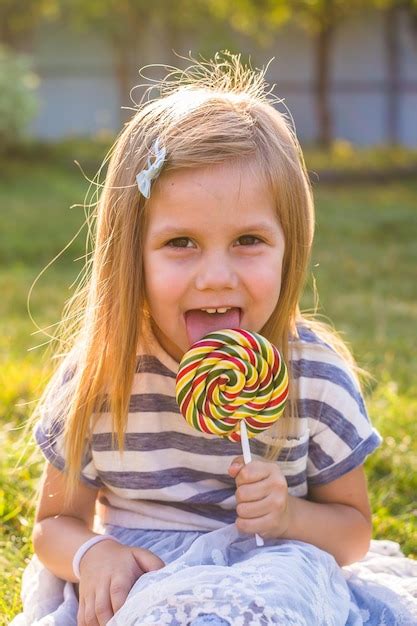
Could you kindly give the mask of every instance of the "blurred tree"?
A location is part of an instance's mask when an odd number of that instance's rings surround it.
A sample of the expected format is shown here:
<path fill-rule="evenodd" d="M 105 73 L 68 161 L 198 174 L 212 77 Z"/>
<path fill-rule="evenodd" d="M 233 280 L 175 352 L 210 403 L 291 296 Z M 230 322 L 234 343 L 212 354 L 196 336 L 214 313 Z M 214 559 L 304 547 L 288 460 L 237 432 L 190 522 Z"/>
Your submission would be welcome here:
<path fill-rule="evenodd" d="M 17 50 L 28 47 L 27 42 L 31 40 L 32 35 L 37 25 L 44 19 L 54 19 L 58 17 L 59 13 L 59 4 L 60 0 L 0 0 L 0 41 L 10 48 Z"/>
<path fill-rule="evenodd" d="M 113 53 L 115 74 L 118 85 L 121 106 L 125 104 L 131 85 L 132 68 L 137 66 L 136 54 L 140 52 L 142 39 L 154 29 L 156 39 L 172 50 L 179 51 L 184 41 L 198 42 L 198 51 L 203 53 L 209 48 L 233 47 L 231 32 L 243 33 L 262 46 L 273 43 L 278 31 L 291 18 L 308 33 L 313 42 L 314 65 L 313 86 L 316 105 L 317 143 L 327 148 L 333 141 L 333 119 L 330 98 L 331 68 L 333 44 L 336 31 L 346 18 L 367 8 L 376 8 L 385 10 L 385 34 L 388 89 L 387 94 L 387 135 L 391 144 L 399 141 L 400 46 L 398 22 L 401 12 L 406 13 L 409 23 L 417 34 L 417 0 L 305 0 L 235 0 L 231 2 L 223 0 L 151 0 L 11 0 L 0 0 L 0 39 L 14 49 L 26 43 L 41 20 L 62 17 L 63 21 L 86 31 L 95 32 L 110 43 Z M 121 124 L 127 116 L 121 108 Z"/>
<path fill-rule="evenodd" d="M 408 17 L 409 23 L 412 30 L 415 38 L 415 42 L 417 42 L 417 0 L 403 0 L 405 11 Z"/>
<path fill-rule="evenodd" d="M 149 26 L 149 22 L 152 16 L 154 3 L 150 3 L 145 0 L 87 0 L 60 0 L 62 8 L 64 20 L 79 31 L 92 32 L 97 34 L 111 45 L 113 56 L 115 74 L 118 86 L 121 106 L 126 104 L 126 96 L 130 90 L 130 76 L 131 56 L 140 46 L 140 42 Z M 121 123 L 125 120 L 121 112 Z"/>
<path fill-rule="evenodd" d="M 294 19 L 312 36 L 314 60 L 314 89 L 316 101 L 316 111 L 318 126 L 317 144 L 325 148 L 329 148 L 333 141 L 334 135 L 333 118 L 330 100 L 331 65 L 334 37 L 337 29 L 347 17 L 365 8 L 370 3 L 365 0 L 322 0 L 295 0 L 290 3 Z"/>
<path fill-rule="evenodd" d="M 400 2 L 391 2 L 384 11 L 385 41 L 387 80 L 387 106 L 386 129 L 388 144 L 395 145 L 399 143 L 400 131 L 400 98 L 401 66 L 400 31 L 399 31 L 401 12 Z"/>
<path fill-rule="evenodd" d="M 317 125 L 317 143 L 327 149 L 333 141 L 333 119 L 330 98 L 331 64 L 333 43 L 336 30 L 346 18 L 372 5 L 372 0 L 308 0 L 241 0 L 231 3 L 223 3 L 219 0 L 212 0 L 218 11 L 223 11 L 224 17 L 228 19 L 233 27 L 248 35 L 255 37 L 259 44 L 271 43 L 278 30 L 290 19 L 299 25 L 311 37 L 313 44 L 314 63 L 313 86 L 315 96 Z"/>
<path fill-rule="evenodd" d="M 331 108 L 329 100 L 330 67 L 332 46 L 334 35 L 337 28 L 348 16 L 362 12 L 367 9 L 382 9 L 384 13 L 385 32 L 384 36 L 385 42 L 388 87 L 387 92 L 387 138 L 389 143 L 394 144 L 399 143 L 401 66 L 400 51 L 400 19 L 401 13 L 405 13 L 411 23 L 417 24 L 417 0 L 351 0 L 347 2 L 343 0 L 296 0 L 290 2 L 295 18 L 313 36 L 315 45 L 315 80 L 317 100 L 317 109 L 319 125 L 319 144 L 326 147 L 331 144 L 333 136 L 333 128 Z"/>
<path fill-rule="evenodd" d="M 38 77 L 32 72 L 30 58 L 0 43 L 0 156 L 4 157 L 7 153 L 22 147 L 26 138 L 27 128 L 30 121 L 36 113 L 38 108 L 38 102 L 35 91 L 38 84 Z"/>
<path fill-rule="evenodd" d="M 65 17 L 74 27 L 94 32 L 109 42 L 113 50 L 116 80 L 118 84 L 120 105 L 124 106 L 131 87 L 132 69 L 137 63 L 135 56 L 141 49 L 141 41 L 149 31 L 155 31 L 155 37 L 158 42 L 164 37 L 164 47 L 167 43 L 171 49 L 178 49 L 185 34 L 193 33 L 194 37 L 200 35 L 206 37 L 214 30 L 215 15 L 210 8 L 210 0 L 177 0 L 171 3 L 164 0 L 96 0 L 60 0 Z M 121 109 L 121 124 L 128 117 Z"/>
<path fill-rule="evenodd" d="M 401 20 L 403 16 L 410 27 L 417 42 L 417 0 L 374 0 L 373 3 L 377 8 L 384 10 L 384 35 L 386 55 L 387 99 L 386 132 L 388 143 L 392 145 L 398 145 L 401 139 L 400 126 L 401 88 L 402 81 L 401 60 Z"/>

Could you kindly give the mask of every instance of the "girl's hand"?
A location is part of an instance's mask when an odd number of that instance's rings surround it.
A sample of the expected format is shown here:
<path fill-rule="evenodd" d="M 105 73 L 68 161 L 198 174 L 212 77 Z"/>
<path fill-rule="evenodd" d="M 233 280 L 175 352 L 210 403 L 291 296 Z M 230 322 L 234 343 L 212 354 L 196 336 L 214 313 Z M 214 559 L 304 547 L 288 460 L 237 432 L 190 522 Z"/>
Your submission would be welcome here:
<path fill-rule="evenodd" d="M 240 532 L 251 534 L 257 533 L 264 538 L 279 538 L 286 533 L 290 525 L 290 499 L 288 495 L 288 487 L 285 479 L 276 462 L 261 460 L 255 460 L 245 466 L 242 455 L 234 459 L 228 470 L 229 474 L 236 479 L 237 527 Z"/>
<path fill-rule="evenodd" d="M 79 608 L 77 619 L 77 626 L 105 626 L 119 608 L 123 605 L 130 590 L 135 582 L 144 573 L 162 568 L 165 564 L 159 557 L 146 549 L 127 546 L 110 540 L 100 542 L 91 547 L 82 558 L 80 563 Z"/>

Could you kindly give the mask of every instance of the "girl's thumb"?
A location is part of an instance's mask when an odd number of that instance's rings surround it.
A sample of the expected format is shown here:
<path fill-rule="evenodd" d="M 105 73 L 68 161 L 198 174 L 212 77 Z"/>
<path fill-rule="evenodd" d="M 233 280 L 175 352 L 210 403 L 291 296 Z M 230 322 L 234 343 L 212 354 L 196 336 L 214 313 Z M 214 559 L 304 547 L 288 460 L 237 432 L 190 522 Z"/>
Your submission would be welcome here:
<path fill-rule="evenodd" d="M 157 555 L 146 549 L 135 547 L 137 548 L 132 548 L 132 552 L 135 559 L 140 568 L 143 572 L 147 572 L 163 568 L 165 564 Z"/>
<path fill-rule="evenodd" d="M 238 457 L 234 459 L 229 467 L 229 473 L 233 475 L 233 476 L 236 475 L 244 464 L 243 457 Z"/>

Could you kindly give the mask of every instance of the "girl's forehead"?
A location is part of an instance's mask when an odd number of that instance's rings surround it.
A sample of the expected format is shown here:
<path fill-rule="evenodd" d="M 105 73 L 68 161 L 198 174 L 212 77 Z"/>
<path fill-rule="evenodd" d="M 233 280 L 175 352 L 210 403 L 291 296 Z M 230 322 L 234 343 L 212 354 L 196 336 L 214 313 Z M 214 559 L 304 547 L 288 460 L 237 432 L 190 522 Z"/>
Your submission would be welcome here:
<path fill-rule="evenodd" d="M 278 221 L 274 199 L 262 176 L 249 168 L 245 168 L 222 164 L 199 168 L 168 172 L 161 176 L 152 190 L 148 205 L 148 223 L 152 231 L 166 232 L 180 228 L 192 228 L 209 231 L 218 230 L 223 224 L 225 229 L 263 223 L 266 229 L 274 227 Z"/>
<path fill-rule="evenodd" d="M 241 200 L 244 200 L 244 195 L 250 193 L 256 193 L 264 195 L 270 192 L 266 179 L 258 165 L 250 162 L 240 162 L 221 163 L 178 170 L 169 171 L 162 174 L 155 185 L 151 195 L 153 199 L 175 200 L 185 195 L 193 194 L 224 195 L 225 190 Z"/>

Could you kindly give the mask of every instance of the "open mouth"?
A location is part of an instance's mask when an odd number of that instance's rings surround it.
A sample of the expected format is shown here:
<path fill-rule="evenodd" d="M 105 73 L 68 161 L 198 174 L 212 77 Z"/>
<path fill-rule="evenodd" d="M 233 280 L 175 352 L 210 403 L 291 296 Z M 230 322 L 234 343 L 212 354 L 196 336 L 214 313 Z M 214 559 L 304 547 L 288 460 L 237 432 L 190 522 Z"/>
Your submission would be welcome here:
<path fill-rule="evenodd" d="M 203 338 L 208 333 L 224 329 L 236 328 L 240 328 L 241 318 L 241 309 L 237 307 L 218 307 L 220 308 L 196 309 L 189 310 L 185 314 L 185 321 L 188 339 L 191 345 Z"/>

